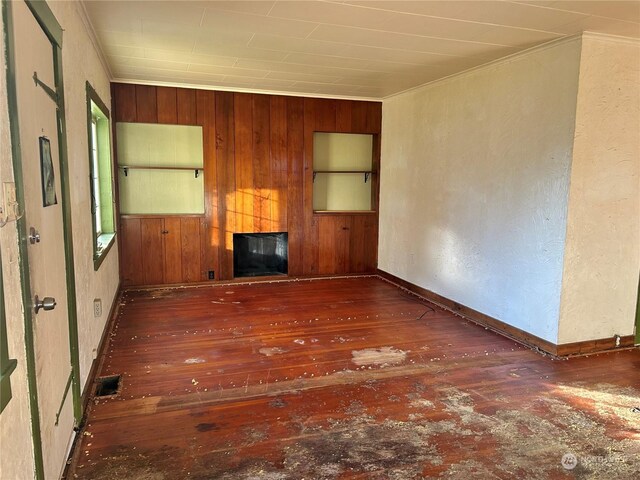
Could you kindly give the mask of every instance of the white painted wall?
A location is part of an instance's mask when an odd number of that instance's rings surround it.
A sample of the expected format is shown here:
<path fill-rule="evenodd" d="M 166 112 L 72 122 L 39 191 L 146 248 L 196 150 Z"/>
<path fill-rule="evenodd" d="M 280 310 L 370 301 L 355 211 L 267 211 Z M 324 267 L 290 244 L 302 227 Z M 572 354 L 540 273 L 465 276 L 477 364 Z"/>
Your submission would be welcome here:
<path fill-rule="evenodd" d="M 89 184 L 89 169 L 85 81 L 89 81 L 106 105 L 110 105 L 110 89 L 108 76 L 100 61 L 81 16 L 81 4 L 75 2 L 49 2 L 50 7 L 64 30 L 63 51 L 68 149 L 71 177 L 71 200 L 77 292 L 81 374 L 83 385 L 86 379 L 108 315 L 119 281 L 117 247 L 112 249 L 98 271 L 94 273 Z M 34 469 L 29 410 L 20 280 L 18 268 L 17 233 L 14 222 L 0 229 L 9 350 L 11 357 L 18 359 L 18 365 L 11 377 L 13 398 L 1 415 L 0 428 L 0 478 L 18 480 L 33 478 Z M 0 182 L 13 182 L 10 135 L 9 130 L 3 36 L 0 42 L 2 69 L 0 76 Z M 103 298 L 103 314 L 99 319 L 93 316 L 93 298 Z M 57 478 L 66 458 L 59 458 L 59 469 L 45 473 L 47 478 Z M 40 400 L 58 403 L 60 398 Z M 73 432 L 69 431 L 69 441 Z"/>
<path fill-rule="evenodd" d="M 634 329 L 640 257 L 640 42 L 586 35 L 583 39 L 577 105 L 577 115 L 570 192 L 559 332 L 559 343 L 566 343 L 634 334 Z"/>
<path fill-rule="evenodd" d="M 70 172 L 75 271 L 76 275 L 81 380 L 84 385 L 96 352 L 119 281 L 118 254 L 117 244 L 110 250 L 98 271 L 94 271 L 93 260 L 91 204 L 90 196 L 86 94 L 86 80 L 90 83 L 106 106 L 110 107 L 111 101 L 109 77 L 102 64 L 82 18 L 82 7 L 79 1 L 67 2 L 49 2 L 50 7 L 64 31 L 63 42 L 63 64 L 65 93 L 68 151 Z M 101 318 L 93 318 L 93 298 L 102 298 L 103 311 Z"/>
<path fill-rule="evenodd" d="M 534 50 L 385 100 L 383 104 L 379 257 L 379 268 L 551 342 L 557 342 L 571 160 L 573 144 L 581 42 L 574 39 Z"/>

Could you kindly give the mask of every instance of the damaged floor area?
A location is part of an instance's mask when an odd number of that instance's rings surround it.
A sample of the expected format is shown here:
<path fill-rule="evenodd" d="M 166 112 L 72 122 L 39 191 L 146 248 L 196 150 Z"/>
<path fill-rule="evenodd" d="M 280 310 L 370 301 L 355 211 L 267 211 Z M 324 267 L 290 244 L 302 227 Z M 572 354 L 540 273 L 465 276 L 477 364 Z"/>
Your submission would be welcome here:
<path fill-rule="evenodd" d="M 159 480 L 178 479 L 420 479 L 424 478 L 543 479 L 627 479 L 640 477 L 640 397 L 640 349 L 561 360 L 545 356 L 447 312 L 376 277 L 345 278 L 131 291 L 124 292 L 99 377 L 121 375 L 121 384 L 116 395 L 92 398 L 85 425 L 72 454 L 66 478 Z"/>

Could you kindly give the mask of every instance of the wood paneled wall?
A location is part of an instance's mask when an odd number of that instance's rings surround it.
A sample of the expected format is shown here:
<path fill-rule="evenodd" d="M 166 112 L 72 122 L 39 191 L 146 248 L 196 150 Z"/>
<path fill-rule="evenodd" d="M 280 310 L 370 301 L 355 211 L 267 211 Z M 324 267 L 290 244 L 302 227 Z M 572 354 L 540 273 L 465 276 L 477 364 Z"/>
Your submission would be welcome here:
<path fill-rule="evenodd" d="M 378 176 L 372 175 L 375 212 L 352 214 L 314 214 L 312 208 L 313 182 L 313 131 L 374 134 L 374 170 L 378 170 L 380 151 L 381 103 L 280 96 L 123 84 L 112 84 L 113 116 L 115 122 L 132 122 L 198 125 L 203 126 L 204 144 L 205 212 L 200 230 L 202 247 L 198 260 L 201 281 L 206 281 L 208 270 L 214 270 L 216 280 L 233 278 L 233 233 L 279 232 L 287 231 L 289 235 L 289 275 L 302 275 L 374 272 L 376 267 L 378 219 L 377 208 Z M 121 259 L 124 284 L 140 283 L 139 279 L 127 279 L 127 273 L 134 270 L 127 266 L 140 253 L 127 243 L 138 241 L 127 235 L 127 216 L 122 216 L 120 229 Z M 189 268 L 182 257 L 182 269 Z"/>

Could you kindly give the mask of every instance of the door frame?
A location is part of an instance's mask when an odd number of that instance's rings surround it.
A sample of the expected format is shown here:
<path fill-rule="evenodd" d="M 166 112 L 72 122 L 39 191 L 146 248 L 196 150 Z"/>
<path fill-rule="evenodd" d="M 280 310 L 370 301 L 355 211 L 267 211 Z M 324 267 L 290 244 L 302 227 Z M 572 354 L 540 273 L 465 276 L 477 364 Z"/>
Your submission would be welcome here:
<path fill-rule="evenodd" d="M 73 403 L 75 430 L 80 426 L 82 419 L 82 405 L 80 388 L 78 331 L 77 324 L 76 294 L 70 194 L 69 169 L 67 150 L 63 73 L 62 66 L 62 42 L 63 30 L 45 1 L 25 0 L 26 4 L 52 45 L 53 60 L 57 115 L 58 150 L 61 175 L 61 201 L 67 292 L 68 319 Z M 35 478 L 40 479 L 44 478 L 44 471 L 36 373 L 36 359 L 33 329 L 33 304 L 30 280 L 28 249 L 28 239 L 26 219 L 22 216 L 16 222 L 18 237 L 19 267 L 24 317 L 26 361 L 35 469 Z M 21 155 L 17 91 L 16 87 L 15 62 L 16 55 L 11 0 L 2 0 L 2 14 L 5 36 L 5 57 L 7 69 L 7 90 L 12 157 L 17 203 L 24 208 L 25 200 Z"/>

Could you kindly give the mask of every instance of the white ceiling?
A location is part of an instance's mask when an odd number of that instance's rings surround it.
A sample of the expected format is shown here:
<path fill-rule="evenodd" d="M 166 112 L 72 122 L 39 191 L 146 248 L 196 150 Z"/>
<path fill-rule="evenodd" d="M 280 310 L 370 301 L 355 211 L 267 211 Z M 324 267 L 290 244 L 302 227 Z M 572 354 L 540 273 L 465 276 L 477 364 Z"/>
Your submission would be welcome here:
<path fill-rule="evenodd" d="M 338 1 L 127 1 L 85 0 L 84 4 L 115 81 L 200 85 L 208 88 L 261 90 L 313 95 L 382 98 L 552 40 L 586 31 L 636 38 L 640 38 L 640 1 Z"/>

